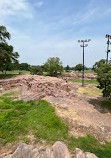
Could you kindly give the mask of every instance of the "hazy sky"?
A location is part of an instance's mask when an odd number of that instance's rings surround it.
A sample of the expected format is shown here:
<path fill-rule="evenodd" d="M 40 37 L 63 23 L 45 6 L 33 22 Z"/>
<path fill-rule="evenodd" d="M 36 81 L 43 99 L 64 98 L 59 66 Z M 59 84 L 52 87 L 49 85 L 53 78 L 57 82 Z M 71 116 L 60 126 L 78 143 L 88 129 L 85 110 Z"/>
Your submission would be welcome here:
<path fill-rule="evenodd" d="M 0 0 L 0 25 L 5 25 L 12 36 L 9 43 L 13 45 L 16 51 L 18 51 L 20 55 L 20 62 L 27 62 L 34 65 L 42 64 L 46 62 L 47 58 L 52 57 L 60 57 L 61 61 L 62 61 L 64 66 L 68 65 L 73 66 L 79 63 L 82 63 L 82 49 L 77 41 L 80 39 L 91 39 L 92 41 L 88 43 L 88 47 L 85 48 L 85 66 L 92 66 L 94 63 L 102 58 L 106 58 L 106 41 L 105 34 L 111 34 L 111 0 Z M 111 52 L 109 56 L 111 57 Z"/>

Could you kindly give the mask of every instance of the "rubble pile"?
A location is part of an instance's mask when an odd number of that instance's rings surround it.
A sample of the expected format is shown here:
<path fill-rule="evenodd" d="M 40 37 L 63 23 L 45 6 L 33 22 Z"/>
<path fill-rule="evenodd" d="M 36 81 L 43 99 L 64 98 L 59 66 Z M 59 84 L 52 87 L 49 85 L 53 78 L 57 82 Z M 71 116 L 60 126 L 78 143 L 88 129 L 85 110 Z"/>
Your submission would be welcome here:
<path fill-rule="evenodd" d="M 76 147 L 75 153 L 71 156 L 69 152 L 67 147 L 66 146 L 63 142 L 58 141 L 56 142 L 55 142 L 53 146 L 51 147 L 53 148 L 35 148 L 31 145 L 27 145 L 24 143 L 22 143 L 18 144 L 17 150 L 16 148 L 15 151 L 10 154 L 7 154 L 5 153 L 0 156 L 0 158 L 72 158 L 70 157 L 77 158 L 97 158 L 97 156 L 91 153 L 87 152 L 84 153 L 81 149 L 77 148 Z"/>
<path fill-rule="evenodd" d="M 37 100 L 43 98 L 47 96 L 61 97 L 62 98 L 68 96 L 66 97 L 70 97 L 68 98 L 74 97 L 74 88 L 73 84 L 69 83 L 68 84 L 62 79 L 57 78 L 53 77 L 36 76 L 30 76 L 32 75 L 28 76 L 24 76 L 19 78 L 16 78 L 8 80 L 4 80 L 0 81 L 0 90 L 1 92 L 12 89 L 16 87 L 18 87 L 21 91 L 21 96 L 20 96 L 24 101 L 33 100 Z"/>
<path fill-rule="evenodd" d="M 90 134 L 97 138 L 100 142 L 111 141 L 111 115 L 107 112 L 103 113 L 103 109 L 97 105 L 96 104 L 95 100 L 98 100 L 98 98 L 91 97 L 78 93 L 76 89 L 80 86 L 82 85 L 78 83 L 73 83 L 59 78 L 53 77 L 44 76 L 32 75 L 21 75 L 10 79 L 2 80 L 0 82 L 0 94 L 6 93 L 9 89 L 9 92 L 17 89 L 20 93 L 19 94 L 15 99 L 23 99 L 24 101 L 35 100 L 44 99 L 51 103 L 51 105 L 55 107 L 56 113 L 63 121 L 63 122 L 67 121 L 69 128 L 69 134 L 75 136 L 75 137 L 84 136 Z M 89 87 L 89 84 L 84 86 Z M 91 84 L 90 88 L 93 88 Z"/>
<path fill-rule="evenodd" d="M 63 77 L 67 77 L 69 79 L 81 79 L 82 77 L 82 73 L 64 73 Z M 91 74 L 93 73 L 89 74 L 85 74 L 84 76 L 84 79 L 87 80 L 96 79 L 97 75 L 96 77 L 96 74 Z"/>

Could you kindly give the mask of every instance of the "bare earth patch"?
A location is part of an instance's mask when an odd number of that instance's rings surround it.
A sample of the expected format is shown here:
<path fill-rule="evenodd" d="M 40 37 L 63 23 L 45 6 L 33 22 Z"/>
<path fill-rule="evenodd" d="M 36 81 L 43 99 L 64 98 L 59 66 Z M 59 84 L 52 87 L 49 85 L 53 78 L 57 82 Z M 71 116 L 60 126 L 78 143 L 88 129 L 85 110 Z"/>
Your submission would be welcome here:
<path fill-rule="evenodd" d="M 77 91 L 77 90 L 82 85 L 78 84 L 69 82 L 67 83 L 62 79 L 51 77 L 24 75 L 22 75 L 11 79 L 3 80 L 0 81 L 0 90 L 1 94 L 8 91 L 15 89 L 19 91 L 18 99 L 23 99 L 24 101 L 33 100 L 45 99 L 48 101 L 55 107 L 57 115 L 61 117 L 64 123 L 65 121 L 69 126 L 69 134 L 75 136 L 75 137 L 84 136 L 90 134 L 96 137 L 100 142 L 111 141 L 111 114 L 108 112 L 104 112 L 98 105 L 98 99 L 102 99 L 101 98 L 97 98 L 97 96 L 85 96 Z M 94 89 L 96 92 L 96 88 L 87 84 L 86 87 Z"/>

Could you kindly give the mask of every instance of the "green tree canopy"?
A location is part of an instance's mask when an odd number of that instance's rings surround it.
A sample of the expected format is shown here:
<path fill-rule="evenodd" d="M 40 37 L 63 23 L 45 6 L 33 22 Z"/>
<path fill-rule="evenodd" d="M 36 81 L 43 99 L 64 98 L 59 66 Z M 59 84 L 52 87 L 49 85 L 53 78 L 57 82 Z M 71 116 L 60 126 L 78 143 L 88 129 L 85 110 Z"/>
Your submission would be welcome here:
<path fill-rule="evenodd" d="M 32 66 L 30 67 L 30 71 L 32 75 L 36 74 L 37 75 L 43 75 L 43 67 L 38 65 L 39 66 Z"/>
<path fill-rule="evenodd" d="M 83 67 L 83 65 L 81 64 L 77 64 L 74 69 L 76 70 L 74 71 L 82 71 Z"/>
<path fill-rule="evenodd" d="M 7 64 L 6 71 L 19 70 L 20 69 L 19 66 L 20 65 L 18 61 L 16 62 Z"/>
<path fill-rule="evenodd" d="M 10 39 L 11 37 L 10 33 L 8 32 L 5 26 L 0 26 L 0 41 L 2 42 L 6 42 L 6 39 Z"/>
<path fill-rule="evenodd" d="M 60 75 L 63 71 L 63 68 L 62 63 L 58 57 L 51 57 L 53 58 L 48 58 L 47 62 L 44 64 L 44 66 L 48 74 L 48 75 L 53 76 L 57 76 L 59 72 Z"/>
<path fill-rule="evenodd" d="M 99 83 L 98 88 L 102 89 L 103 97 L 109 97 L 111 100 L 111 62 L 110 60 L 109 64 L 105 64 L 105 60 L 103 59 L 98 62 L 95 63 L 99 63 L 98 67 L 95 69 L 97 74 L 97 80 Z M 102 61 L 104 62 L 99 62 Z"/>
<path fill-rule="evenodd" d="M 5 26 L 0 26 L 0 70 L 6 70 L 6 68 L 8 65 L 9 64 L 13 62 L 17 62 L 17 59 L 19 56 L 18 52 L 14 52 L 14 50 L 13 46 L 7 44 L 6 39 L 10 39 L 11 36 L 9 32 L 7 32 L 7 30 Z"/>
<path fill-rule="evenodd" d="M 66 72 L 69 72 L 71 68 L 70 67 L 68 64 L 65 68 L 64 66 L 64 70 L 66 70 Z"/>
<path fill-rule="evenodd" d="M 19 68 L 20 70 L 24 70 L 29 71 L 30 69 L 30 65 L 27 63 L 21 63 L 20 65 L 19 63 Z"/>
<path fill-rule="evenodd" d="M 98 69 L 105 65 L 106 61 L 105 59 L 101 59 L 101 60 L 97 62 L 93 65 L 93 69 L 96 73 L 98 70 Z"/>

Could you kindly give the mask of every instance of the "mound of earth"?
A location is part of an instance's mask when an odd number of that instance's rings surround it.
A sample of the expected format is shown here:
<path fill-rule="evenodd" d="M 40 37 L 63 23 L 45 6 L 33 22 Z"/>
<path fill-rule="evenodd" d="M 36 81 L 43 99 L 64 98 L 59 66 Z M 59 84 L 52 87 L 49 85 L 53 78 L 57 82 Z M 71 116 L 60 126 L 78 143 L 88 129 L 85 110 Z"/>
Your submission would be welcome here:
<path fill-rule="evenodd" d="M 61 79 L 54 77 L 50 77 L 25 75 L 21 75 L 12 79 L 2 80 L 0 82 L 0 92 L 1 94 L 7 91 L 13 90 L 17 90 L 21 93 L 20 94 L 17 99 L 22 99 L 25 101 L 34 100 L 45 99 L 48 101 L 55 107 L 57 115 L 62 118 L 63 121 L 68 123 L 69 127 L 69 134 L 75 136 L 75 137 L 84 136 L 90 134 L 96 137 L 100 142 L 111 141 L 111 114 L 107 112 L 104 113 L 104 111 L 96 105 L 96 102 L 97 98 L 90 97 L 86 97 L 76 91 L 76 90 L 80 84 L 75 84 L 71 82 L 66 83 L 63 79 Z"/>
<path fill-rule="evenodd" d="M 53 77 L 36 76 L 27 75 L 25 76 L 21 76 L 13 78 L 14 79 L 4 80 L 0 81 L 0 89 L 2 93 L 6 91 L 6 90 L 10 90 L 14 88 L 18 88 L 19 89 L 21 93 L 20 98 L 24 100 L 25 101 L 33 100 L 37 100 L 43 98 L 47 96 L 52 96 L 56 98 L 60 97 L 61 98 L 66 98 L 64 97 L 72 98 L 74 97 L 76 93 L 75 93 L 73 88 L 73 84 L 67 84 L 64 80 Z"/>

